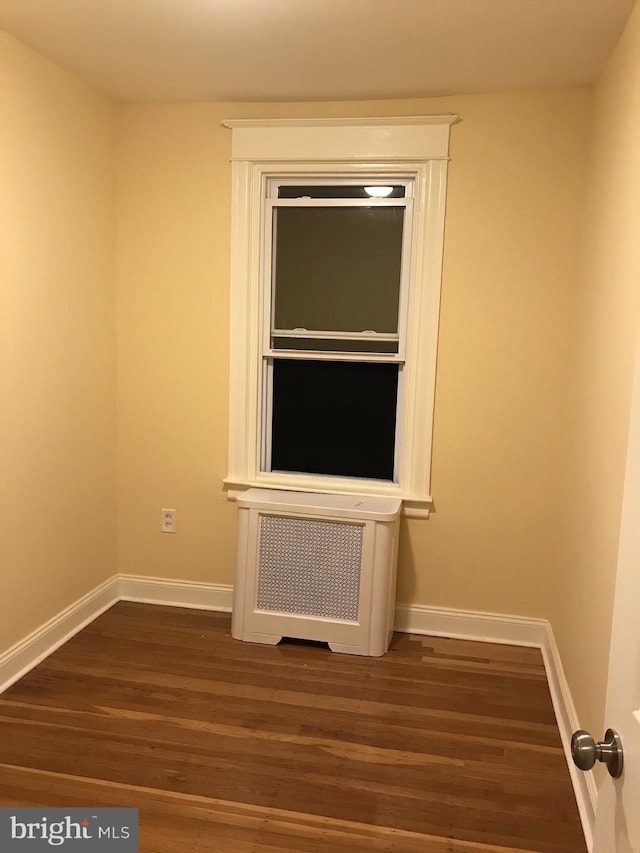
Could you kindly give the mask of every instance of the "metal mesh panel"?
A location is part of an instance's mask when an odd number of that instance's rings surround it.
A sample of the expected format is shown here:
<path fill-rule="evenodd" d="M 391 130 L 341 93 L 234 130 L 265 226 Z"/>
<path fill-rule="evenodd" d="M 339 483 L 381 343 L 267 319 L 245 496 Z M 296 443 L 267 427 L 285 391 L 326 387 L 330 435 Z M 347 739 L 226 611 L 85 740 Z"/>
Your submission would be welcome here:
<path fill-rule="evenodd" d="M 354 621 L 358 619 L 363 530 L 362 525 L 329 521 L 263 515 L 260 519 L 257 607 L 262 610 L 294 613 Z"/>

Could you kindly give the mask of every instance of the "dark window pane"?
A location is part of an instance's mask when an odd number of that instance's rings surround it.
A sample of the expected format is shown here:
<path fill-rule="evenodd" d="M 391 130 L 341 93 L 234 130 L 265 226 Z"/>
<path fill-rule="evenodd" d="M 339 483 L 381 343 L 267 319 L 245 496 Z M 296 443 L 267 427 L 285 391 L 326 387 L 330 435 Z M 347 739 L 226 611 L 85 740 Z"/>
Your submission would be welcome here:
<path fill-rule="evenodd" d="M 398 365 L 349 362 L 275 359 L 273 371 L 272 470 L 393 480 L 398 374 Z"/>
<path fill-rule="evenodd" d="M 398 353 L 399 346 L 398 341 L 383 341 L 352 339 L 354 340 L 274 337 L 271 344 L 274 349 L 283 349 L 301 351 L 334 352 L 347 352 L 393 354 Z"/>
<path fill-rule="evenodd" d="M 364 186 L 345 185 L 329 186 L 316 185 L 312 186 L 294 186 L 282 185 L 278 187 L 278 198 L 283 198 L 287 199 L 304 197 L 317 198 L 368 198 L 371 196 L 365 191 Z M 385 198 L 405 198 L 405 186 L 401 185 L 393 185 L 391 193 Z"/>
<path fill-rule="evenodd" d="M 275 297 L 273 327 L 277 329 L 305 329 L 317 331 L 373 331 L 383 333 L 396 333 L 398 329 L 398 315 L 404 207 L 297 207 L 274 209 Z"/>

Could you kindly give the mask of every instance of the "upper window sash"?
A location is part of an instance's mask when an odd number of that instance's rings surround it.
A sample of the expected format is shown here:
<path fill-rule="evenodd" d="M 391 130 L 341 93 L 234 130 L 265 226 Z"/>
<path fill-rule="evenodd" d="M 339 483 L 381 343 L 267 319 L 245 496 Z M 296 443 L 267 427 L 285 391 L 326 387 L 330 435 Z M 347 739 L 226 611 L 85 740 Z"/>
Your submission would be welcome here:
<path fill-rule="evenodd" d="M 263 322 L 262 351 L 264 356 L 293 356 L 298 352 L 306 357 L 331 358 L 338 353 L 350 353 L 346 358 L 351 361 L 363 356 L 366 360 L 405 361 L 405 344 L 411 265 L 413 219 L 413 179 L 401 181 L 405 187 L 405 197 L 388 199 L 372 198 L 306 198 L 284 199 L 269 197 L 265 199 L 264 216 L 264 251 L 263 276 L 269 271 L 270 279 L 264 282 L 265 293 Z M 380 332 L 374 329 L 319 329 L 300 327 L 282 327 L 276 325 L 276 227 L 274 214 L 277 210 L 290 208 L 333 209 L 399 209 L 404 211 L 402 224 L 397 323 L 397 330 Z M 398 347 L 383 347 L 381 352 L 340 348 L 339 341 L 363 341 L 396 342 Z M 314 350 L 313 347 L 295 348 L 295 339 L 336 341 L 336 348 Z M 334 186 L 338 183 L 335 177 L 308 176 L 306 185 L 319 186 L 323 183 Z M 267 195 L 276 194 L 283 181 L 272 177 L 267 183 Z M 377 175 L 375 183 L 379 185 L 402 183 L 392 176 L 381 178 Z M 274 346 L 274 339 L 290 339 L 292 347 Z M 302 182 L 299 177 L 289 179 L 292 185 L 298 185 Z M 367 182 L 359 181 L 356 186 Z"/>

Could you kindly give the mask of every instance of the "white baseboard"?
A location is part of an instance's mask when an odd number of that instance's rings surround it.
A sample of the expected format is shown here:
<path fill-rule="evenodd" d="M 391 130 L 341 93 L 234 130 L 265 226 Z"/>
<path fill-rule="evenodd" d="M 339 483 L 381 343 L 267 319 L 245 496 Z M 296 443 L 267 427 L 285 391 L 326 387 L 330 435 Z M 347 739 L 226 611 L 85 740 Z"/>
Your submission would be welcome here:
<path fill-rule="evenodd" d="M 232 612 L 233 586 L 225 585 L 129 575 L 119 575 L 119 599 L 129 601 L 225 612 Z"/>
<path fill-rule="evenodd" d="M 396 607 L 395 627 L 397 631 L 498 643 L 539 647 L 542 652 L 555 713 L 574 788 L 588 848 L 591 852 L 597 791 L 592 771 L 585 773 L 576 770 L 570 756 L 570 743 L 572 732 L 580 727 L 551 626 L 547 620 L 498 614 L 401 604 Z M 107 580 L 0 656 L 0 693 L 116 602 L 121 600 L 226 612 L 232 609 L 233 586 L 132 575 L 118 575 Z"/>
<path fill-rule="evenodd" d="M 582 772 L 575 766 L 571 757 L 570 745 L 573 732 L 581 728 L 562 664 L 559 652 L 551 626 L 548 622 L 546 643 L 541 647 L 550 691 L 563 746 L 573 785 L 588 850 L 592 851 L 598 793 L 593 771 Z"/>
<path fill-rule="evenodd" d="M 0 656 L 0 693 L 1 693 L 111 606 L 118 600 L 118 579 L 115 575 L 69 606 L 8 650 Z"/>
<path fill-rule="evenodd" d="M 395 627 L 398 631 L 412 633 L 509 644 L 541 647 L 545 641 L 548 622 L 541 619 L 529 619 L 521 617 L 479 612 L 401 604 L 396 607 Z"/>

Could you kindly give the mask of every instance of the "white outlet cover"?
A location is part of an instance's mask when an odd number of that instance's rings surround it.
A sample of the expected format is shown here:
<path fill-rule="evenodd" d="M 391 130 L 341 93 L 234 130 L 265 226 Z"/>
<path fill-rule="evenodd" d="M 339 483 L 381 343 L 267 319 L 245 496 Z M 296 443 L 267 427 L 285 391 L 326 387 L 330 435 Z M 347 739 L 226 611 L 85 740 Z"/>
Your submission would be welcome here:
<path fill-rule="evenodd" d="M 176 532 L 176 509 L 164 508 L 161 511 L 161 532 L 174 533 Z"/>

